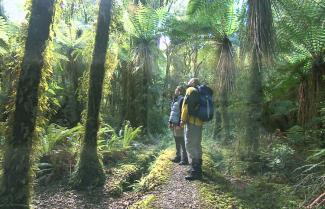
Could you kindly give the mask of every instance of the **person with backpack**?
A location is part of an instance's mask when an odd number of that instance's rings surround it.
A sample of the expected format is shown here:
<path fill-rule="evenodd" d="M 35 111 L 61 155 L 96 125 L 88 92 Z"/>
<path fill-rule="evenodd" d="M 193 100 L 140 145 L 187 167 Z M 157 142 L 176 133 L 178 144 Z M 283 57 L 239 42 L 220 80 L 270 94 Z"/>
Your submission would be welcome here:
<path fill-rule="evenodd" d="M 180 118 L 184 95 L 185 90 L 183 86 L 178 86 L 175 90 L 175 94 L 173 102 L 171 106 L 171 110 L 169 120 L 169 127 L 172 129 L 174 138 L 175 138 L 176 150 L 176 157 L 172 160 L 174 163 L 178 163 L 181 165 L 188 165 L 188 160 L 184 137 L 184 128 L 180 126 Z"/>
<path fill-rule="evenodd" d="M 181 126 L 185 126 L 185 143 L 188 154 L 191 159 L 191 167 L 190 174 L 184 178 L 187 180 L 198 180 L 202 178 L 202 148 L 201 144 L 202 138 L 202 131 L 203 123 L 212 119 L 213 115 L 212 90 L 208 87 L 204 85 L 200 85 L 198 78 L 193 78 L 189 80 L 188 85 L 183 103 L 181 117 Z"/>

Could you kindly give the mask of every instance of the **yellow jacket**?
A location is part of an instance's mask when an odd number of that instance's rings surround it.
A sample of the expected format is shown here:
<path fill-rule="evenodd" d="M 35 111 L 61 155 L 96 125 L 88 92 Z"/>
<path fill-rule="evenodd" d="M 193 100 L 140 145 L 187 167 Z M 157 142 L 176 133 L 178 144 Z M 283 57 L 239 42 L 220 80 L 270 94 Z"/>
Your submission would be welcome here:
<path fill-rule="evenodd" d="M 182 107 L 181 120 L 184 122 L 188 122 L 197 126 L 201 126 L 203 125 L 203 121 L 196 117 L 192 116 L 188 114 L 188 104 L 186 103 L 186 99 L 190 96 L 192 92 L 196 90 L 194 87 L 188 87 L 186 91 L 186 95 L 184 99 Z"/>

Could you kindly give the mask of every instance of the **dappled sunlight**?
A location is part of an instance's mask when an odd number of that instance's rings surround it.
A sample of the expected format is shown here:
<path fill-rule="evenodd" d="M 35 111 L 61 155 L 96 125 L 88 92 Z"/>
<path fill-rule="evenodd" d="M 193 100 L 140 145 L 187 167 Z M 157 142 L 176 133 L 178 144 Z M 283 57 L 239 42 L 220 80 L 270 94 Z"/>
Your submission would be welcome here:
<path fill-rule="evenodd" d="M 319 209 L 325 206 L 325 50 L 325 4 L 323 0 L 95 0 L 0 0 L 0 208 L 7 209 L 155 209 L 272 209 L 295 208 Z"/>

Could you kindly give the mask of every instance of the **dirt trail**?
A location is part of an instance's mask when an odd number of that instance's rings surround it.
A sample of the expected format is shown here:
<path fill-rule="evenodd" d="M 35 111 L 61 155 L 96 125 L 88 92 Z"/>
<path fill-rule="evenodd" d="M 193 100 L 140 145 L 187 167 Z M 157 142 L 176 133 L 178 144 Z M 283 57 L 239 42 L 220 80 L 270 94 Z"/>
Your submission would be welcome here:
<path fill-rule="evenodd" d="M 204 208 L 200 201 L 198 186 L 199 182 L 197 181 L 193 181 L 191 182 L 184 179 L 187 174 L 187 170 L 191 167 L 187 166 L 181 166 L 174 163 L 173 172 L 168 183 L 162 186 L 156 190 L 153 194 L 155 194 L 157 198 L 154 204 L 155 207 L 163 209 L 186 209 L 195 208 L 195 209 Z"/>
<path fill-rule="evenodd" d="M 184 178 L 187 174 L 187 170 L 189 170 L 191 166 L 181 166 L 177 164 L 173 164 L 172 172 L 169 181 L 165 184 L 161 185 L 150 191 L 143 194 L 135 193 L 126 193 L 118 200 L 112 203 L 109 208 L 119 209 L 123 209 L 132 208 L 131 205 L 139 201 L 144 200 L 148 197 L 154 195 L 156 200 L 149 205 L 151 206 L 146 206 L 145 209 L 209 209 L 201 202 L 199 192 L 199 181 L 188 181 Z M 132 207 L 138 209 L 143 209 L 144 206 Z"/>

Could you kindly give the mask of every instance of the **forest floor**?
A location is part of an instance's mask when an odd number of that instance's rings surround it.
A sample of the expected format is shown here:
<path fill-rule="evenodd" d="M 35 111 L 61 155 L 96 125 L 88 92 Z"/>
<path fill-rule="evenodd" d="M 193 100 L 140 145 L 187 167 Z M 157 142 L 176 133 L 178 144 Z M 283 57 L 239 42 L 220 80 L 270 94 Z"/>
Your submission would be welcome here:
<path fill-rule="evenodd" d="M 130 178 L 130 174 L 125 175 L 126 171 L 130 173 L 136 170 L 133 166 L 123 165 L 114 171 L 107 171 L 108 177 L 103 188 L 81 192 L 73 190 L 64 184 L 49 186 L 36 186 L 33 204 L 34 208 L 39 209 L 131 209 L 254 209 L 259 208 L 263 209 L 288 208 L 297 208 L 296 199 L 292 199 L 288 193 L 286 185 L 279 185 L 255 181 L 245 180 L 220 174 L 215 168 L 215 159 L 206 152 L 203 157 L 203 179 L 200 181 L 187 181 L 184 179 L 190 166 L 183 166 L 170 162 L 175 154 L 173 147 L 165 150 L 161 151 L 155 160 L 148 163 L 150 165 L 148 171 L 135 178 Z M 125 184 L 128 180 L 130 184 Z"/>
<path fill-rule="evenodd" d="M 149 191 L 137 196 L 136 201 L 133 201 L 136 199 L 130 197 L 122 198 L 118 201 L 114 202 L 115 203 L 108 208 L 134 208 L 141 209 L 145 208 L 149 209 L 181 209 L 208 208 L 204 204 L 200 198 L 199 187 L 199 182 L 195 181 L 189 182 L 184 179 L 185 175 L 187 175 L 187 170 L 191 167 L 187 166 L 181 166 L 173 163 L 169 179 L 166 183 L 156 187 L 156 188 L 151 191 Z M 124 203 L 128 204 L 121 207 L 120 205 Z"/>
<path fill-rule="evenodd" d="M 191 166 L 183 166 L 170 162 L 170 156 L 175 152 L 169 151 L 168 153 L 168 157 L 162 159 L 160 163 L 161 163 L 168 167 L 162 170 L 163 174 L 155 174 L 148 181 L 155 181 L 161 177 L 156 175 L 167 175 L 167 180 L 163 183 L 158 181 L 151 189 L 142 189 L 134 191 L 123 192 L 120 197 L 115 198 L 110 195 L 105 188 L 81 192 L 70 189 L 64 185 L 55 185 L 48 187 L 40 187 L 36 189 L 36 196 L 33 202 L 34 207 L 38 209 L 75 209 L 79 208 L 92 209 L 99 209 L 110 208 L 114 209 L 133 208 L 149 208 L 179 209 L 202 208 L 208 208 L 203 202 L 200 197 L 199 185 L 199 181 L 188 182 L 184 178 Z M 106 183 L 109 184 L 109 178 Z M 161 165 L 157 165 L 156 169 L 160 166 Z"/>

